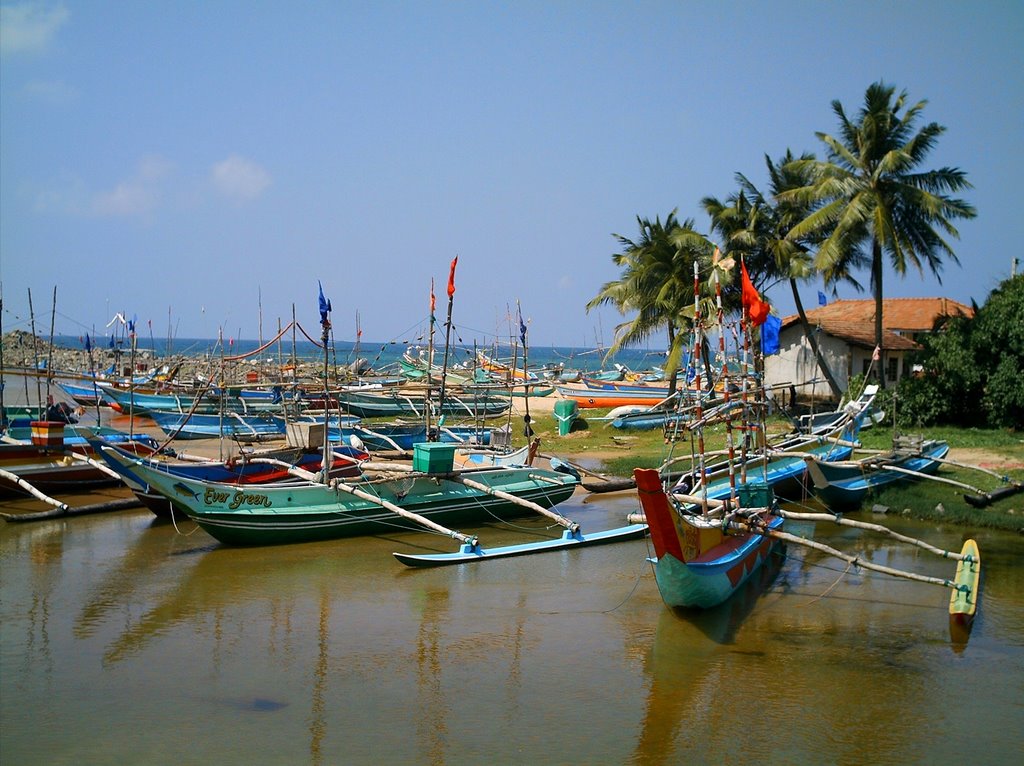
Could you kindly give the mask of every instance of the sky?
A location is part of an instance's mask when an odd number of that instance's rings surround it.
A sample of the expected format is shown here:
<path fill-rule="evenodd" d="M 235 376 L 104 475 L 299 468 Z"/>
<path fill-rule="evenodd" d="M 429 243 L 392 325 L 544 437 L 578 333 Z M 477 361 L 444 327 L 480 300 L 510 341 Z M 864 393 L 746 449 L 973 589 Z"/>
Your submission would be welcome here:
<path fill-rule="evenodd" d="M 616 234 L 637 237 L 637 219 L 676 215 L 711 233 L 700 199 L 735 192 L 737 172 L 766 187 L 765 158 L 808 151 L 825 155 L 815 132 L 837 133 L 834 99 L 855 115 L 871 82 L 882 81 L 927 104 L 918 125 L 934 121 L 946 127 L 924 167 L 960 167 L 974 188 L 962 194 L 979 215 L 958 223 L 957 257 L 940 274 L 885 275 L 887 297 L 939 296 L 980 304 L 1009 273 L 1024 237 L 1024 219 L 1015 192 L 1024 173 L 1024 2 L 776 2 L 686 1 L 406 2 L 124 1 L 0 2 L 0 14 L 0 267 L 4 331 L 29 328 L 29 292 L 38 334 L 48 334 L 56 287 L 56 334 L 102 336 L 115 313 L 136 318 L 143 336 L 266 339 L 293 316 L 313 334 L 318 328 L 317 281 L 332 302 L 335 339 L 369 341 L 414 340 L 425 328 L 433 278 L 439 322 L 445 319 L 450 262 L 457 256 L 454 335 L 466 342 L 508 337 L 518 301 L 533 345 L 608 346 L 622 317 L 613 308 L 584 309 L 605 283 L 618 278 Z M 788 283 L 768 288 L 767 297 L 783 317 L 794 310 Z M 807 283 L 800 294 L 813 306 L 821 284 Z M 870 297 L 841 287 L 839 298 Z"/>

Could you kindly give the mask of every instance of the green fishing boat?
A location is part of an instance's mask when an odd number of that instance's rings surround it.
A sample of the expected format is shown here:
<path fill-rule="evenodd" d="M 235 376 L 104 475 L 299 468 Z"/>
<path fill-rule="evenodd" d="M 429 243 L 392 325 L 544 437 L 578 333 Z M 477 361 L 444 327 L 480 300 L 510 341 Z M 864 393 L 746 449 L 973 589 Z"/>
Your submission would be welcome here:
<path fill-rule="evenodd" d="M 349 483 L 334 481 L 327 485 L 310 481 L 280 484 L 257 484 L 239 487 L 175 476 L 108 450 L 108 457 L 132 471 L 220 542 L 231 545 L 273 545 L 394 532 L 398 529 L 428 529 L 462 539 L 462 535 L 449 531 L 445 526 L 519 516 L 529 512 L 524 506 L 531 503 L 547 510 L 571 496 L 578 483 L 574 476 L 534 467 L 502 467 L 452 471 L 453 445 L 430 444 L 434 454 L 425 452 L 426 462 L 413 468 L 421 468 L 398 478 L 370 479 Z"/>

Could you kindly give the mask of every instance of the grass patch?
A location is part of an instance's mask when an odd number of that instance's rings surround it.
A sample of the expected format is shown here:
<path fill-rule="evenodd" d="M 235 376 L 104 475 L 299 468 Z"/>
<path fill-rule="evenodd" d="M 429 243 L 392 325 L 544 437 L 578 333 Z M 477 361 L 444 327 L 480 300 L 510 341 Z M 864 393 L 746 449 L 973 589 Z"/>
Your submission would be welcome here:
<path fill-rule="evenodd" d="M 600 471 L 611 476 L 630 477 L 635 467 L 658 467 L 670 456 L 690 455 L 691 447 L 688 439 L 676 442 L 671 451 L 660 429 L 642 431 L 614 429 L 608 422 L 596 419 L 607 414 L 608 410 L 589 409 L 582 412 L 584 422 L 572 433 L 560 437 L 554 416 L 542 415 L 533 422 L 534 434 L 542 439 L 541 452 L 571 459 L 594 455 Z M 1024 493 L 1001 500 L 982 510 L 969 506 L 963 498 L 965 490 L 943 483 L 921 480 L 885 488 L 867 500 L 865 508 L 875 504 L 888 506 L 892 512 L 920 519 L 960 525 L 1014 531 L 1024 534 Z M 915 430 L 926 438 L 945 439 L 954 448 L 980 449 L 1024 464 L 1024 435 L 1009 430 L 942 427 Z M 977 471 L 944 466 L 937 474 L 988 492 L 1003 486 L 998 479 Z M 892 431 L 884 426 L 862 431 L 861 440 L 866 449 L 889 449 L 892 445 Z M 724 449 L 726 445 L 726 428 L 720 424 L 705 430 L 705 449 L 709 451 Z M 769 436 L 789 431 L 789 420 L 780 417 L 768 420 Z M 513 425 L 516 442 L 523 440 L 521 420 Z M 1010 470 L 1009 477 L 1024 482 L 1024 470 Z M 734 432 L 737 445 L 740 435 Z"/>

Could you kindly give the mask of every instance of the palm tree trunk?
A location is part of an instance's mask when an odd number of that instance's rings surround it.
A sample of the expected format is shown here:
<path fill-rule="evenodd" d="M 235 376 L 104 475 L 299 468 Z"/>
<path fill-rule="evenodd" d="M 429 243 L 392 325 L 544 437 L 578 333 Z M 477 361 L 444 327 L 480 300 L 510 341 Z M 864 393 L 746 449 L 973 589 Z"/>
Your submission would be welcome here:
<path fill-rule="evenodd" d="M 885 359 L 882 351 L 883 331 L 883 263 L 882 251 L 880 243 L 876 237 L 872 242 L 872 252 L 871 285 L 874 293 L 875 303 L 875 333 L 876 347 L 879 351 L 878 367 L 877 371 L 880 389 L 885 389 Z"/>
<path fill-rule="evenodd" d="M 668 384 L 668 392 L 669 396 L 673 395 L 676 391 L 678 387 L 678 365 L 671 372 Z M 674 349 L 675 339 L 675 328 L 671 320 L 668 324 L 668 342 L 669 354 Z"/>
<path fill-rule="evenodd" d="M 824 358 L 817 340 L 816 332 L 812 332 L 801 300 L 795 279 L 790 279 L 790 284 L 798 314 L 804 331 L 815 357 L 819 368 L 826 378 L 835 399 L 840 400 L 842 396 L 842 391 Z"/>

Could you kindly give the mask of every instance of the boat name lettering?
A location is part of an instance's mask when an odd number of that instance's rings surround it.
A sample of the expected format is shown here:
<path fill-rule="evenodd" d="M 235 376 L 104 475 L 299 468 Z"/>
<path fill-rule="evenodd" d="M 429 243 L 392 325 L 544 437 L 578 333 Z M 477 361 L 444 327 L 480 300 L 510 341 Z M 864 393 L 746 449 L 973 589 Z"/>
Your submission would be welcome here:
<path fill-rule="evenodd" d="M 227 503 L 230 510 L 235 510 L 242 506 L 255 506 L 272 507 L 272 502 L 269 496 L 264 494 L 236 491 L 233 495 L 228 492 L 219 491 L 213 488 L 206 488 L 203 500 L 206 505 Z"/>

